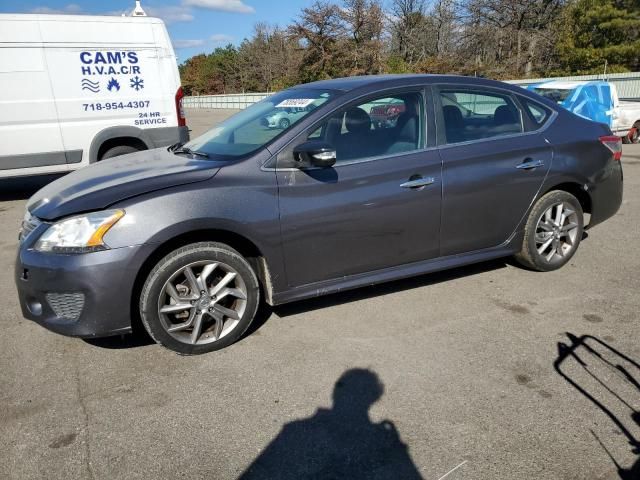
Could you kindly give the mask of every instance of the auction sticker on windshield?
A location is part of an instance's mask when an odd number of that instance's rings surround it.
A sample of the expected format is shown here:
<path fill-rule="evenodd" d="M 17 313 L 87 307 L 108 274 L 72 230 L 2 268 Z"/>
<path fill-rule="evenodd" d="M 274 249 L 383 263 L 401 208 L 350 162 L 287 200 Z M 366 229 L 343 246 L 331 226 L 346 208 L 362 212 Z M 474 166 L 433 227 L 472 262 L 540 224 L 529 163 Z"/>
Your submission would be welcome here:
<path fill-rule="evenodd" d="M 302 108 L 306 107 L 315 101 L 312 99 L 287 99 L 274 106 L 277 108 Z"/>

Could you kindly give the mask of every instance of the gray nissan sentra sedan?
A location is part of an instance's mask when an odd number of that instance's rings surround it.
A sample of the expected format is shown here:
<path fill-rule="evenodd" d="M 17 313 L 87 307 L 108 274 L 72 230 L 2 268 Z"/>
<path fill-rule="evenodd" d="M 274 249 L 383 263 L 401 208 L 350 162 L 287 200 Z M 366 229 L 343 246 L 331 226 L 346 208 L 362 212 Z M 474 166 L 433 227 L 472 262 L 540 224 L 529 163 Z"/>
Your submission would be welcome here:
<path fill-rule="evenodd" d="M 127 333 L 139 320 L 156 342 L 183 354 L 203 353 L 229 346 L 249 328 L 261 301 L 273 305 L 510 255 L 530 269 L 548 271 L 563 267 L 576 252 L 584 231 L 615 215 L 622 201 L 621 141 L 604 125 L 588 121 L 529 91 L 495 81 L 453 76 L 411 75 L 356 77 L 311 83 L 280 92 L 233 116 L 185 145 L 136 153 L 96 164 L 53 182 L 30 198 L 21 233 L 15 277 L 24 316 L 62 335 L 92 337 Z M 265 127 L 264 119 L 286 109 L 305 111 L 282 130 Z M 392 122 L 372 122 L 370 110 L 387 105 L 401 106 L 401 114 Z"/>

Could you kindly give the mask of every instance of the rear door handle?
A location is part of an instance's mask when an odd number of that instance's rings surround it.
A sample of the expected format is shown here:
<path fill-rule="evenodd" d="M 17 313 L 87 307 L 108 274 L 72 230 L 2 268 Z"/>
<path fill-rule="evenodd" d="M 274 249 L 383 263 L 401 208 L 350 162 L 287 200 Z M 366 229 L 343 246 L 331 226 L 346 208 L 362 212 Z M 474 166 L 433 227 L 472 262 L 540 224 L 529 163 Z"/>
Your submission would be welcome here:
<path fill-rule="evenodd" d="M 419 177 L 421 178 L 413 179 L 401 184 L 400 187 L 413 189 L 423 187 L 435 183 L 435 177 Z"/>
<path fill-rule="evenodd" d="M 541 160 L 534 160 L 528 159 L 523 162 L 524 163 L 518 164 L 516 168 L 524 170 L 529 170 L 544 166 L 544 162 Z"/>

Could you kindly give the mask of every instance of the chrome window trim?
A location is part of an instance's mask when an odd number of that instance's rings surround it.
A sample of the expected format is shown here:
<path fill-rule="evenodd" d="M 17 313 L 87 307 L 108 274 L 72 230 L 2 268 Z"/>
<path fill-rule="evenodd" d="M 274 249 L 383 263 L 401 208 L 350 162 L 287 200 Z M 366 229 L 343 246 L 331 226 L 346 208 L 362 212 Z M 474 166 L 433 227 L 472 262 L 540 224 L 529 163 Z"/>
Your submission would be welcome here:
<path fill-rule="evenodd" d="M 451 143 L 446 143 L 439 146 L 440 149 L 446 149 L 451 147 L 455 147 L 475 144 L 484 143 L 491 141 L 519 138 L 521 137 L 539 134 L 548 129 L 558 115 L 557 112 L 553 111 L 552 115 L 550 115 L 549 119 L 544 126 L 536 130 L 527 131 L 523 132 L 500 136 L 491 137 L 483 139 L 471 140 L 463 142 Z"/>
<path fill-rule="evenodd" d="M 517 104 L 521 101 L 517 98 L 520 97 L 539 104 L 537 101 L 519 93 L 499 86 L 479 86 L 465 83 L 455 84 L 440 84 L 434 84 L 438 97 L 442 89 L 459 88 L 466 88 L 472 90 L 477 89 L 490 91 L 495 90 L 503 92 L 510 96 L 515 97 L 517 107 L 521 116 L 522 132 L 505 135 L 465 141 L 453 143 L 444 143 L 438 146 L 440 149 L 484 143 L 488 141 L 492 141 L 513 138 L 517 138 L 534 134 L 539 134 L 547 130 L 557 117 L 558 113 L 556 110 L 541 104 L 542 106 L 548 109 L 552 112 L 545 123 L 539 129 L 528 131 L 525 130 L 522 116 L 523 114 L 521 107 Z M 436 115 L 437 118 L 442 116 L 442 106 L 439 100 L 436 109 L 441 109 Z"/>
<path fill-rule="evenodd" d="M 438 148 L 436 144 L 432 147 L 427 147 L 428 139 L 428 133 L 427 111 L 428 107 L 427 100 L 427 96 L 434 94 L 429 90 L 430 84 L 422 82 L 399 86 L 389 87 L 379 90 L 374 93 L 370 92 L 361 94 L 356 96 L 347 102 L 336 107 L 330 110 L 319 120 L 297 135 L 275 152 L 271 152 L 267 147 L 268 151 L 272 153 L 272 157 L 261 165 L 261 171 L 283 171 L 302 170 L 294 167 L 277 167 L 277 158 L 280 153 L 287 148 L 302 135 L 308 131 L 313 131 L 336 112 L 347 106 L 352 106 L 362 99 L 367 98 L 374 98 L 381 94 L 383 99 L 385 94 L 404 93 L 408 91 L 413 91 L 421 96 L 422 100 L 423 117 L 423 127 L 421 133 L 423 136 L 423 147 L 407 152 L 401 152 L 397 154 L 370 157 L 342 163 L 337 163 L 331 168 L 335 168 L 341 165 L 391 158 L 401 155 Z M 275 167 L 266 167 L 265 165 L 275 159 Z M 303 170 L 314 170 L 321 167 L 310 167 Z"/>
<path fill-rule="evenodd" d="M 365 157 L 360 159 L 356 159 L 334 164 L 331 168 L 335 169 L 344 166 L 348 166 L 362 163 L 366 163 L 405 156 L 420 153 L 439 150 L 437 146 L 429 147 L 391 154 L 380 155 L 371 157 Z M 262 166 L 261 170 L 266 172 L 279 171 L 277 172 L 298 171 L 320 170 L 328 168 L 326 167 L 307 167 L 303 168 L 289 167 L 277 168 L 279 167 L 266 167 Z"/>

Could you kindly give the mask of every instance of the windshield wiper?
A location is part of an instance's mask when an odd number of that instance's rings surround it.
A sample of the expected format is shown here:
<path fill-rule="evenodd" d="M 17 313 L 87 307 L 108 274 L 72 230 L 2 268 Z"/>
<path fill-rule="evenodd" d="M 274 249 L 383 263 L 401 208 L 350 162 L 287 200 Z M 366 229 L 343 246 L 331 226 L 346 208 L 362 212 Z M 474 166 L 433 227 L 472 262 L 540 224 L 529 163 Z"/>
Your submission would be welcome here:
<path fill-rule="evenodd" d="M 180 148 L 183 144 L 184 146 L 184 142 L 176 142 L 168 147 L 167 150 L 171 152 L 172 152 L 176 149 Z"/>
<path fill-rule="evenodd" d="M 175 154 L 185 154 L 197 156 L 205 158 L 209 158 L 209 154 L 205 152 L 201 152 L 193 150 L 187 147 L 182 147 L 171 151 Z"/>

